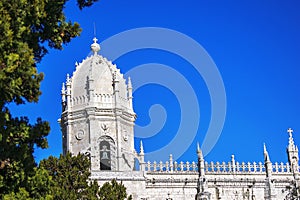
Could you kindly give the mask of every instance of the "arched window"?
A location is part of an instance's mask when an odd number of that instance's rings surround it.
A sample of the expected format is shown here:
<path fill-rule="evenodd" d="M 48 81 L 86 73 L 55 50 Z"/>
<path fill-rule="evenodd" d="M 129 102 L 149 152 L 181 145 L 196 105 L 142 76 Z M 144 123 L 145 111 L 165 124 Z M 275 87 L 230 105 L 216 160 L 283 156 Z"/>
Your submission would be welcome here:
<path fill-rule="evenodd" d="M 116 160 L 117 162 L 116 153 L 116 148 L 114 140 L 109 136 L 105 135 L 98 138 L 97 142 L 99 146 L 99 152 L 98 156 L 100 163 L 100 170 L 108 170 L 115 171 L 116 169 Z"/>
<path fill-rule="evenodd" d="M 100 170 L 111 170 L 111 150 L 110 145 L 108 141 L 101 141 L 100 144 Z"/>

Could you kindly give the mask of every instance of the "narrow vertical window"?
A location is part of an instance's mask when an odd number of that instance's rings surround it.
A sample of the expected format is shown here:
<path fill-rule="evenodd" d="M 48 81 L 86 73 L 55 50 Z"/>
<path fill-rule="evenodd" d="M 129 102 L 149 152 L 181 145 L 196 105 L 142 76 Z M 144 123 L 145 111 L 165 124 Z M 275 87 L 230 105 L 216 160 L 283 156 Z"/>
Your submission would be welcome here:
<path fill-rule="evenodd" d="M 111 155 L 110 146 L 109 142 L 105 141 L 101 141 L 100 144 L 100 170 L 111 170 Z"/>

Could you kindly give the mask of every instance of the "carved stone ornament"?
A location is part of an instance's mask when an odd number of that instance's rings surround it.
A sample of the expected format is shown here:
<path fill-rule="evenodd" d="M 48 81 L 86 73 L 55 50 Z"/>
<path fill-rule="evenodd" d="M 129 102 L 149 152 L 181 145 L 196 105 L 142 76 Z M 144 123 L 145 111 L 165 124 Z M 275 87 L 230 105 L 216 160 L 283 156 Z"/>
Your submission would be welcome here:
<path fill-rule="evenodd" d="M 80 130 L 76 133 L 75 138 L 78 140 L 82 140 L 84 136 L 84 131 L 82 130 Z"/>
<path fill-rule="evenodd" d="M 101 127 L 104 133 L 107 134 L 107 133 L 109 129 L 108 125 L 106 124 L 102 124 Z"/>
<path fill-rule="evenodd" d="M 128 141 L 129 137 L 127 133 L 127 130 L 123 129 L 123 135 L 124 133 L 123 137 L 124 141 Z"/>

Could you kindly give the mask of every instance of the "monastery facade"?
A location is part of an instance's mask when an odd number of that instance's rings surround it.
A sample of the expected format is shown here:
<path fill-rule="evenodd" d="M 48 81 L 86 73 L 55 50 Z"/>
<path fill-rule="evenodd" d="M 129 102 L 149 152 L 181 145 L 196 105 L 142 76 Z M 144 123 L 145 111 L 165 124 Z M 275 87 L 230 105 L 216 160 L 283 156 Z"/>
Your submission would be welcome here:
<path fill-rule="evenodd" d="M 220 199 L 229 200 L 276 200 L 299 199 L 299 181 L 298 148 L 294 143 L 291 129 L 288 130 L 289 136 L 287 151 L 289 163 L 272 163 L 265 145 L 263 153 L 264 157 L 264 163 L 237 162 L 232 155 L 230 162 L 206 162 L 198 144 L 196 151 L 199 159 L 195 162 L 177 162 L 170 156 L 166 162 L 146 162 L 144 158 L 144 150 L 142 141 L 138 153 L 134 148 L 134 124 L 136 117 L 132 103 L 132 86 L 130 78 L 126 80 L 115 64 L 98 54 L 100 47 L 95 38 L 91 48 L 93 54 L 85 59 L 80 64 L 76 63 L 76 68 L 72 76 L 67 75 L 67 79 L 62 88 L 62 113 L 60 121 L 63 139 L 63 153 L 69 151 L 74 154 L 83 153 L 89 156 L 91 163 L 91 179 L 97 180 L 101 185 L 105 182 L 115 179 L 122 182 L 127 188 L 127 192 L 136 200 L 195 200 L 216 200 Z M 139 169 L 136 169 L 135 161 L 139 162 Z"/>

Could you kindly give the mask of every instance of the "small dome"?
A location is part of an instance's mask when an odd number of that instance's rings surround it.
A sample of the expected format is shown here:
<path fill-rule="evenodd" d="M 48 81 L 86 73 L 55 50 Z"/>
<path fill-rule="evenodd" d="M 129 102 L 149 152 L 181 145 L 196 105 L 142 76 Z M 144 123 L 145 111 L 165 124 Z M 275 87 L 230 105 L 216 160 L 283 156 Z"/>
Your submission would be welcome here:
<path fill-rule="evenodd" d="M 93 91 L 94 89 L 94 93 L 103 94 L 112 94 L 113 90 L 112 86 L 113 78 L 111 67 L 109 63 L 101 56 L 99 55 L 95 55 L 97 56 L 93 56 L 89 57 L 79 64 L 72 78 L 72 95 L 73 97 L 85 95 L 88 95 L 88 90 L 90 89 L 89 82 L 88 80 L 93 79 L 94 86 Z"/>
<path fill-rule="evenodd" d="M 113 64 L 105 58 L 97 53 L 100 49 L 100 45 L 96 43 L 98 39 L 94 38 L 94 42 L 91 46 L 92 51 L 93 49 L 94 54 L 90 56 L 85 59 L 80 63 L 76 63 L 76 69 L 73 73 L 71 80 L 71 95 L 72 101 L 74 101 L 73 105 L 85 105 L 92 97 L 92 101 L 98 103 L 97 105 L 101 107 L 104 106 L 109 106 L 113 102 L 114 88 L 114 81 L 117 81 L 118 95 L 119 101 L 121 106 L 125 108 L 132 109 L 128 100 L 128 94 L 126 81 L 117 66 Z"/>
<path fill-rule="evenodd" d="M 89 80 L 93 79 L 93 93 L 96 95 L 113 95 L 113 86 L 114 72 L 116 77 L 119 82 L 119 94 L 123 99 L 127 99 L 127 86 L 125 80 L 117 67 L 105 58 L 100 55 L 95 55 L 89 57 L 84 60 L 77 66 L 76 70 L 73 74 L 72 81 L 72 92 L 71 90 L 72 97 L 77 97 L 84 96 L 88 95 L 88 90 L 91 89 L 89 84 Z"/>

